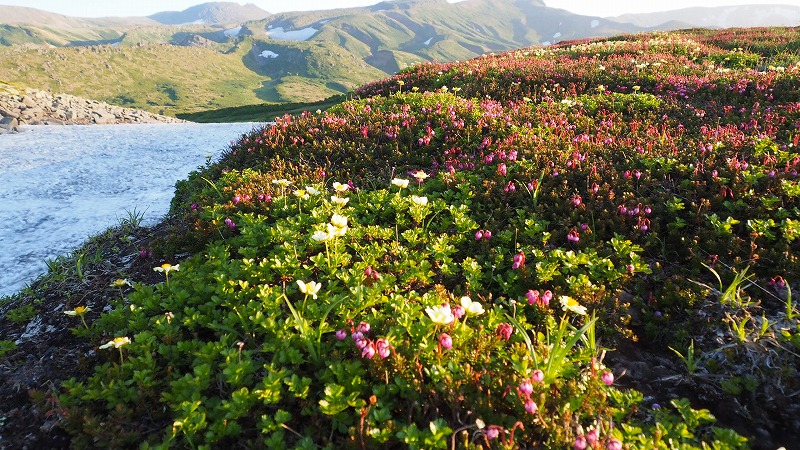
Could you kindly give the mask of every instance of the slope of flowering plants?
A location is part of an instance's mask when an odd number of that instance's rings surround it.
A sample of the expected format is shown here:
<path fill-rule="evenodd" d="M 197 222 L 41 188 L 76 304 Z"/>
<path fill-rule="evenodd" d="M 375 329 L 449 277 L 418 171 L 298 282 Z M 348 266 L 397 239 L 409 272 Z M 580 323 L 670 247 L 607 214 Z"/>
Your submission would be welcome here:
<path fill-rule="evenodd" d="M 113 309 L 80 331 L 98 342 L 101 361 L 91 378 L 64 382 L 56 408 L 75 446 L 162 448 L 733 448 L 790 446 L 800 436 L 799 407 L 800 317 L 791 296 L 798 273 L 800 104 L 796 29 L 772 29 L 640 35 L 520 50 L 458 63 L 421 65 L 358 89 L 356 98 L 327 111 L 286 117 L 239 139 L 221 159 L 180 182 L 173 201 L 170 234 L 152 249 L 170 264 L 155 265 L 164 282 L 121 287 Z"/>

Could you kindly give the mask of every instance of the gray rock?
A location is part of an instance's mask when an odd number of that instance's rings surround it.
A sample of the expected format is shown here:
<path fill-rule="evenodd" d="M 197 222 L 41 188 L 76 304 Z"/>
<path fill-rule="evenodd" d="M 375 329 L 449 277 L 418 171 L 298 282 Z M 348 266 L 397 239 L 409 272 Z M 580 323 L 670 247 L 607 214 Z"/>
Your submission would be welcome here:
<path fill-rule="evenodd" d="M 12 117 L 3 117 L 0 121 L 0 129 L 1 129 L 7 132 L 12 131 L 18 131 L 17 127 L 18 127 L 19 123 L 17 119 Z"/>
<path fill-rule="evenodd" d="M 18 108 L 11 108 L 5 109 L 0 110 L 0 114 L 4 115 L 2 116 L 8 117 L 19 118 L 20 114 L 20 109 Z"/>
<path fill-rule="evenodd" d="M 28 120 L 36 118 L 42 116 L 44 111 L 39 107 L 35 106 L 27 108 L 20 113 L 20 118 L 24 120 Z"/>
<path fill-rule="evenodd" d="M 113 124 L 116 120 L 116 116 L 113 115 L 101 110 L 96 110 L 92 112 L 92 114 L 94 123 L 99 124 Z"/>
<path fill-rule="evenodd" d="M 33 107 L 37 106 L 37 102 L 32 98 L 31 97 L 26 95 L 22 100 L 23 105 L 27 107 Z"/>

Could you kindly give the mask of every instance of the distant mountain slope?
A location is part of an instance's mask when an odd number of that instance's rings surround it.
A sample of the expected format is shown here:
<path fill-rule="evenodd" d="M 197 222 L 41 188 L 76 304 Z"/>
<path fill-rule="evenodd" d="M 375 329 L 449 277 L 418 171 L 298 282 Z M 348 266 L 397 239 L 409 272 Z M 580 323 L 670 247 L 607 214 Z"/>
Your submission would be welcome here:
<path fill-rule="evenodd" d="M 179 12 L 175 11 L 161 12 L 152 15 L 148 17 L 162 24 L 175 25 L 194 23 L 217 24 L 224 24 L 239 23 L 263 19 L 270 16 L 269 12 L 265 11 L 253 4 L 249 4 L 241 5 L 237 3 L 227 2 L 211 2 L 198 5 Z"/>
<path fill-rule="evenodd" d="M 25 7 L 0 5 L 0 24 L 12 25 L 21 24 L 33 25 L 64 29 L 71 28 L 84 28 L 101 27 L 147 25 L 153 25 L 157 22 L 145 17 L 117 17 L 95 18 L 80 18 L 67 16 L 33 8 Z"/>
<path fill-rule="evenodd" d="M 483 54 L 530 46 L 546 45 L 565 40 L 639 32 L 644 28 L 595 17 L 576 15 L 562 9 L 548 8 L 542 0 L 468 0 L 454 4 L 443 0 L 389 0 L 367 7 L 288 13 L 273 15 L 254 6 L 227 2 L 207 3 L 179 12 L 164 12 L 120 26 L 90 26 L 95 19 L 78 19 L 44 13 L 27 15 L 43 23 L 0 25 L 0 43 L 15 50 L 0 53 L 0 78 L 27 83 L 36 88 L 63 91 L 67 85 L 81 90 L 80 75 L 73 68 L 82 68 L 89 75 L 109 67 L 117 72 L 109 79 L 99 80 L 90 87 L 95 97 L 109 101 L 125 101 L 142 108 L 173 113 L 197 111 L 202 108 L 201 97 L 210 98 L 207 108 L 237 106 L 232 95 L 220 97 L 205 84 L 199 89 L 197 78 L 220 77 L 203 71 L 202 65 L 193 65 L 191 79 L 167 61 L 185 58 L 184 46 L 201 48 L 228 57 L 205 59 L 228 67 L 227 82 L 235 84 L 236 79 L 249 81 L 237 84 L 236 89 L 248 86 L 238 99 L 252 98 L 269 102 L 314 101 L 345 93 L 361 84 L 378 79 L 420 62 L 463 60 Z M 133 84 L 138 77 L 123 77 L 120 73 L 142 73 L 136 64 L 148 64 L 141 46 L 149 48 L 165 65 L 158 68 L 161 94 L 148 96 L 142 86 Z M 59 47 L 111 44 L 119 47 L 112 52 L 97 48 L 89 52 L 50 51 L 43 61 L 40 49 L 18 47 L 23 43 L 46 44 Z M 0 24 L 6 10 L 0 6 Z M 234 85 L 215 89 L 233 89 Z"/>
<path fill-rule="evenodd" d="M 708 7 L 696 7 L 646 14 L 627 14 L 607 19 L 623 23 L 632 24 L 642 27 L 654 27 L 662 25 L 670 21 L 677 21 L 696 27 L 708 27 L 721 28 L 744 27 L 779 26 L 800 26 L 800 6 L 784 5 L 755 5 Z"/>
<path fill-rule="evenodd" d="M 453 4 L 443 0 L 412 0 L 408 1 L 386 1 L 370 7 L 308 13 L 300 12 L 277 14 L 260 23 L 247 25 L 254 36 L 285 46 L 291 46 L 291 31 L 309 42 L 319 43 L 336 42 L 374 67 L 384 72 L 392 73 L 409 64 L 426 60 L 450 60 L 470 58 L 482 53 L 505 50 L 532 45 L 545 45 L 563 40 L 640 31 L 641 28 L 593 17 L 572 14 L 565 10 L 549 8 L 539 0 L 471 0 Z M 301 35 L 303 30 L 309 32 L 307 36 Z"/>

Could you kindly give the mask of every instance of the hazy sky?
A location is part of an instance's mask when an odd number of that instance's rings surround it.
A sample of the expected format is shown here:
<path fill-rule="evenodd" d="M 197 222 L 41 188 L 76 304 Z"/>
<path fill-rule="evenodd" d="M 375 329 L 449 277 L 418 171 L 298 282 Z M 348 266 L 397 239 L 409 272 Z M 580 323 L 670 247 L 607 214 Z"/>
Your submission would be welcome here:
<path fill-rule="evenodd" d="M 163 11 L 179 11 L 210 0 L 0 0 L 0 5 L 26 6 L 78 17 L 127 16 L 144 16 Z M 750 4 L 797 4 L 799 0 L 544 0 L 548 6 L 562 8 L 575 13 L 602 17 L 619 15 L 628 12 L 652 12 L 696 6 L 716 6 Z M 378 3 L 378 0 L 239 0 L 239 3 L 252 3 L 269 12 L 279 12 L 293 10 L 308 10 L 358 6 L 365 6 Z M 447 0 L 453 3 L 460 0 Z"/>

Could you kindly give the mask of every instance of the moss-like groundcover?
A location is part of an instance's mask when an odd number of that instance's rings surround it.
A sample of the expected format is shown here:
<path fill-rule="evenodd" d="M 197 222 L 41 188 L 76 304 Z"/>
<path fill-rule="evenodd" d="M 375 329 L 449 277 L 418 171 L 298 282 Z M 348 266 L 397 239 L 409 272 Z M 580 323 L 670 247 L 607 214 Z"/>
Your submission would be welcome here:
<path fill-rule="evenodd" d="M 288 116 L 237 141 L 222 159 L 181 181 L 173 203 L 170 234 L 155 248 L 163 282 L 117 287 L 113 310 L 84 326 L 76 316 L 74 330 L 97 344 L 101 360 L 91 378 L 64 382 L 55 407 L 75 446 L 163 448 L 737 448 L 790 442 L 800 434 L 797 403 L 800 325 L 789 287 L 798 278 L 800 99 L 797 29 L 652 34 L 515 51 L 459 63 L 418 66 L 357 90 L 359 97 L 324 112 Z M 669 377 L 613 354 L 619 347 L 668 362 Z M 722 404 L 749 442 L 701 408 Z M 628 385 L 664 387 L 647 396 Z"/>

